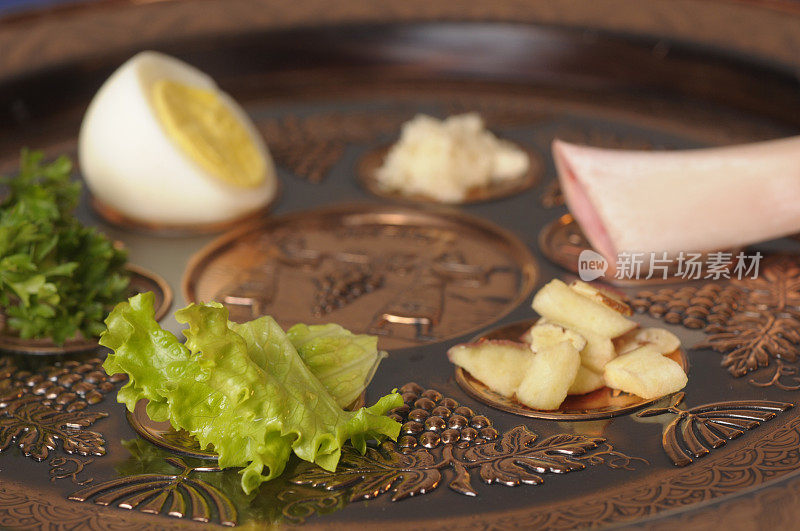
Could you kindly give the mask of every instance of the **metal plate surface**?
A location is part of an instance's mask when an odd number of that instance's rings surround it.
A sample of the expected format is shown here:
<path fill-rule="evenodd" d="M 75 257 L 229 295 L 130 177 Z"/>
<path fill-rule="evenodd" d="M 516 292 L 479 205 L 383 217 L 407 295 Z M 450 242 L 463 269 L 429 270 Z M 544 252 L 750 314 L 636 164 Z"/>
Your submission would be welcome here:
<path fill-rule="evenodd" d="M 578 421 L 536 419 L 493 410 L 460 389 L 445 353 L 449 347 L 485 330 L 533 317 L 525 291 L 503 296 L 516 303 L 484 308 L 482 318 L 437 336 L 436 341 L 396 340 L 367 392 L 367 403 L 401 385 L 407 407 L 394 412 L 407 428 L 402 440 L 360 456 L 348 451 L 338 477 L 292 462 L 283 476 L 249 496 L 240 491 L 238 470 L 219 471 L 212 461 L 177 455 L 137 436 L 113 395 L 123 382 L 106 379 L 97 361 L 78 354 L 61 357 L 0 356 L 0 458 L 0 526 L 11 528 L 47 527 L 165 529 L 220 524 L 399 529 L 620 527 L 711 528 L 718 522 L 795 524 L 800 481 L 800 408 L 792 407 L 798 399 L 800 242 L 788 239 L 757 246 L 765 255 L 761 281 L 702 282 L 686 285 L 624 287 L 643 324 L 665 326 L 680 336 L 692 368 L 686 393 L 613 418 Z M 729 55 L 715 55 L 657 37 L 634 39 L 601 33 L 500 22 L 480 23 L 479 14 L 459 15 L 456 22 L 391 22 L 391 15 L 345 26 L 297 27 L 281 18 L 281 31 L 209 32 L 190 38 L 153 37 L 153 28 L 192 27 L 173 18 L 189 2 L 161 2 L 130 8 L 145 33 L 135 44 L 108 48 L 99 42 L 59 63 L 59 55 L 32 45 L 28 63 L 19 54 L 2 58 L 17 65 L 51 65 L 0 78 L 0 114 L 8 124 L 0 133 L 0 169 L 13 171 L 21 145 L 43 148 L 49 155 L 75 152 L 79 121 L 93 92 L 116 65 L 143 46 L 173 53 L 207 71 L 244 106 L 267 141 L 277 163 L 284 191 L 263 227 L 292 221 L 313 239 L 321 224 L 302 225 L 307 213 L 343 212 L 341 205 L 363 202 L 370 211 L 399 212 L 450 229 L 482 232 L 480 219 L 511 233 L 537 260 L 539 282 L 571 274 L 546 259 L 537 244 L 541 229 L 567 212 L 554 193 L 549 144 L 555 138 L 615 148 L 669 149 L 731 144 L 799 134 L 798 81 L 791 73 Z M 492 131 L 542 156 L 542 181 L 509 197 L 435 212 L 376 199 L 358 183 L 358 161 L 395 138 L 401 124 L 420 111 L 439 116 L 472 110 L 482 113 Z M 131 260 L 159 273 L 177 290 L 191 257 L 213 241 L 214 236 L 159 237 L 108 224 L 91 209 L 87 194 L 77 215 L 128 246 Z M 314 300 L 310 280 L 287 314 L 277 306 L 269 310 L 289 324 L 308 315 Z M 64 23 L 73 32 L 77 23 L 108 25 L 117 8 L 110 4 L 91 13 L 76 9 Z M 258 17 L 259 12 L 236 11 L 229 2 L 217 18 L 197 11 L 196 23 Z M 323 249 L 357 258 L 362 250 L 352 242 Z M 463 258 L 484 265 L 497 259 L 470 251 Z M 722 7 L 719 20 L 730 20 L 733 2 L 707 2 Z M 752 23 L 768 43 L 774 27 Z M 505 236 L 481 249 L 509 249 Z M 346 305 L 324 317 L 337 322 L 351 306 Z M 369 240 L 382 257 L 393 246 Z M 182 327 L 168 316 L 164 326 L 176 334 Z M 511 8 L 497 19 L 516 21 Z"/>

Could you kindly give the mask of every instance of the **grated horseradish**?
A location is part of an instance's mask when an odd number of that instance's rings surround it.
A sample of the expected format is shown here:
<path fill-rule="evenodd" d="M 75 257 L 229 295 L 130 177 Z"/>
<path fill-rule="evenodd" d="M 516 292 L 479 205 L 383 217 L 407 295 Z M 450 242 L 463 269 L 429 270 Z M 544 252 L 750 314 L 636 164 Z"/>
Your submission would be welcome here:
<path fill-rule="evenodd" d="M 387 190 L 400 192 L 405 195 L 422 195 L 444 202 L 458 202 L 465 199 L 470 189 L 521 177 L 528 171 L 529 161 L 527 153 L 508 141 L 499 139 L 486 129 L 482 118 L 475 112 L 448 117 L 444 120 L 420 114 L 403 125 L 400 140 L 392 146 L 383 164 L 376 172 L 377 182 Z"/>

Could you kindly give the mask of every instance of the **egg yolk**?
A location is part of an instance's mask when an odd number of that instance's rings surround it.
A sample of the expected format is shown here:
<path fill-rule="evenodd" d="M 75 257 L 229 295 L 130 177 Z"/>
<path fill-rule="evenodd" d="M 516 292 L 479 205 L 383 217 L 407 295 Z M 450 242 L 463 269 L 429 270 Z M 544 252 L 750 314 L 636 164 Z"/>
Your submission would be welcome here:
<path fill-rule="evenodd" d="M 266 170 L 264 159 L 245 127 L 215 91 L 193 87 L 169 80 L 161 80 L 153 84 L 151 95 L 156 114 L 167 134 L 187 156 L 212 175 L 231 185 L 247 188 L 256 187 L 264 181 Z"/>

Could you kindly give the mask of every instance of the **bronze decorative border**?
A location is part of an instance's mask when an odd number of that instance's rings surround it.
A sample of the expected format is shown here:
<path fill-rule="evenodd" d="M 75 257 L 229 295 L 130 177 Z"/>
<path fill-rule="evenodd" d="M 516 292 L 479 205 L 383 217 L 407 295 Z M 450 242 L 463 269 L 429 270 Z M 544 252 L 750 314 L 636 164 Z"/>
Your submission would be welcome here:
<path fill-rule="evenodd" d="M 779 427 L 759 437 L 753 437 L 732 451 L 713 455 L 689 467 L 677 468 L 673 472 L 632 482 L 626 485 L 594 494 L 543 506 L 513 510 L 503 514 L 480 514 L 458 515 L 438 521 L 431 521 L 410 519 L 401 523 L 391 523 L 375 520 L 358 523 L 365 526 L 378 525 L 387 530 L 416 529 L 447 530 L 457 526 L 464 529 L 484 529 L 517 527 L 527 529 L 564 530 L 632 523 L 669 510 L 675 510 L 738 492 L 786 475 L 798 475 L 797 469 L 800 465 L 800 418 L 796 415 Z M 351 523 L 332 523 L 325 528 L 346 530 Z"/>
<path fill-rule="evenodd" d="M 659 2 L 643 2 L 636 0 L 612 0 L 601 3 L 590 0 L 566 0 L 555 3 L 521 2 L 516 0 L 437 2 L 422 0 L 398 0 L 365 4 L 357 0 L 342 0 L 333 11 L 325 0 L 302 0 L 288 5 L 277 0 L 236 0 L 166 1 L 144 4 L 134 0 L 116 0 L 107 4 L 94 2 L 63 10 L 60 17 L 26 15 L 0 20 L 0 48 L 7 52 L 0 59 L 0 71 L 5 76 L 14 76 L 52 66 L 94 57 L 100 42 L 106 52 L 119 53 L 162 39 L 173 40 L 218 36 L 227 33 L 264 31 L 303 26 L 414 21 L 507 21 L 581 27 L 645 36 L 656 36 L 739 52 L 792 67 L 798 64 L 800 35 L 795 31 L 800 10 L 793 2 L 777 0 L 719 0 L 711 2 L 700 0 L 673 0 L 667 9 Z M 202 10 L 203 17 L 196 17 L 196 10 Z"/>

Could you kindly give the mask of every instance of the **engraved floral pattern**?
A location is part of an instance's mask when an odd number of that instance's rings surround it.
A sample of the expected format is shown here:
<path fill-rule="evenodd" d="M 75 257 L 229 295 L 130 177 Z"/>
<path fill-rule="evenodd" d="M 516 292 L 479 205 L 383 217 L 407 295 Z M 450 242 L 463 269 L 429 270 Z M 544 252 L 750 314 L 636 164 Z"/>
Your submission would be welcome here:
<path fill-rule="evenodd" d="M 165 461 L 182 470 L 179 474 L 170 475 L 158 474 L 143 474 L 135 476 L 123 477 L 85 488 L 69 496 L 70 500 L 84 502 L 91 499 L 98 505 L 111 505 L 130 510 L 135 509 L 145 513 L 158 514 L 165 510 L 169 516 L 181 518 L 186 517 L 199 522 L 210 522 L 215 515 L 219 523 L 226 526 L 235 526 L 237 521 L 237 512 L 230 500 L 217 488 L 201 480 L 190 478 L 190 474 L 196 470 L 205 471 L 220 470 L 216 467 L 190 467 L 182 459 L 169 458 Z"/>
<path fill-rule="evenodd" d="M 259 126 L 278 164 L 286 167 L 296 175 L 313 183 L 321 183 L 343 155 L 348 143 L 373 141 L 376 136 L 392 134 L 399 130 L 401 124 L 413 116 L 413 109 L 407 111 L 375 112 L 335 112 L 319 113 L 308 116 L 289 115 L 262 121 Z"/>
<path fill-rule="evenodd" d="M 72 412 L 58 411 L 49 406 L 43 405 L 36 396 L 24 396 L 9 403 L 2 411 L 0 418 L 0 451 L 6 450 L 15 442 L 24 454 L 38 461 L 47 459 L 51 451 L 56 449 L 60 440 L 63 451 L 70 453 L 76 453 L 82 455 L 105 455 L 103 436 L 99 433 L 85 429 L 99 419 L 108 415 L 104 413 Z"/>
<path fill-rule="evenodd" d="M 645 312 L 673 324 L 681 324 L 687 328 L 702 329 L 708 337 L 695 348 L 709 348 L 723 354 L 721 363 L 735 378 L 750 374 L 762 377 L 751 377 L 748 383 L 760 387 L 774 386 L 787 391 L 800 389 L 800 375 L 797 364 L 800 351 L 800 268 L 797 257 L 785 255 L 771 255 L 762 260 L 758 278 L 732 279 L 720 282 L 651 291 L 647 290 L 638 292 L 631 303 L 638 312 Z"/>
<path fill-rule="evenodd" d="M 99 402 L 105 393 L 115 387 L 100 370 L 101 359 L 94 358 L 83 363 L 74 360 L 45 367 L 35 372 L 18 370 L 9 356 L 0 359 L 0 452 L 16 444 L 26 456 L 39 461 L 48 459 L 53 451 L 60 447 L 66 454 L 92 455 L 99 456 L 105 454 L 105 441 L 101 433 L 87 429 L 100 419 L 106 417 L 107 413 L 83 411 L 88 405 Z"/>
<path fill-rule="evenodd" d="M 50 481 L 53 482 L 60 479 L 68 479 L 74 483 L 81 486 L 89 484 L 93 481 L 93 477 L 81 477 L 85 467 L 93 462 L 93 458 L 89 458 L 85 460 L 70 456 L 53 457 L 50 461 Z"/>
<path fill-rule="evenodd" d="M 293 484 L 311 486 L 329 491 L 347 490 L 346 496 L 352 501 L 375 498 L 390 491 L 392 501 L 398 501 L 407 497 L 427 493 L 437 488 L 443 478 L 443 470 L 452 469 L 449 485 L 451 489 L 464 495 L 477 496 L 471 484 L 471 469 L 477 469 L 481 480 L 488 484 L 501 484 L 506 486 L 537 485 L 544 483 L 543 475 L 550 473 L 562 474 L 583 469 L 587 466 L 576 458 L 598 447 L 605 439 L 588 437 L 581 435 L 561 434 L 537 442 L 537 435 L 522 426 L 517 426 L 502 435 L 497 442 L 463 448 L 458 448 L 448 444 L 443 447 L 438 458 L 429 450 L 422 448 L 409 452 L 401 452 L 393 442 L 383 443 L 379 449 L 370 449 L 364 457 L 352 450 L 345 453 L 336 472 L 332 473 L 315 466 L 307 466 L 290 480 Z"/>
<path fill-rule="evenodd" d="M 615 450 L 604 438 L 573 434 L 558 434 L 541 440 L 525 426 L 517 426 L 499 435 L 489 419 L 472 411 L 434 389 L 425 389 L 413 382 L 400 387 L 406 404 L 393 410 L 391 416 L 402 423 L 402 436 L 397 443 L 388 441 L 362 455 L 350 448 L 345 450 L 336 473 L 331 473 L 311 464 L 303 464 L 289 480 L 293 484 L 321 489 L 351 502 L 375 498 L 390 492 L 392 502 L 433 491 L 445 480 L 451 490 L 470 497 L 479 495 L 472 484 L 473 471 L 477 471 L 477 477 L 486 484 L 498 484 L 513 487 L 521 485 L 541 485 L 547 474 L 562 474 L 582 470 L 587 466 L 605 464 L 611 468 L 632 470 L 636 461 L 647 464 L 645 460 L 630 457 Z"/>
<path fill-rule="evenodd" d="M 297 485 L 309 485 L 331 491 L 347 489 L 349 501 L 358 501 L 364 499 L 371 499 L 390 491 L 392 501 L 398 501 L 407 497 L 425 493 L 437 488 L 442 478 L 440 470 L 444 465 L 437 462 L 431 453 L 423 448 L 410 453 L 402 453 L 391 443 L 385 443 L 377 449 L 368 448 L 367 454 L 363 456 L 349 447 L 344 451 L 337 471 L 332 473 L 318 467 L 310 466 L 290 480 Z"/>

